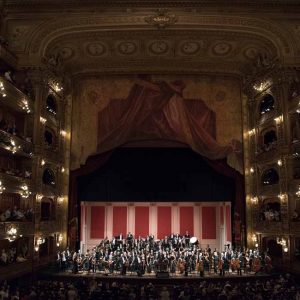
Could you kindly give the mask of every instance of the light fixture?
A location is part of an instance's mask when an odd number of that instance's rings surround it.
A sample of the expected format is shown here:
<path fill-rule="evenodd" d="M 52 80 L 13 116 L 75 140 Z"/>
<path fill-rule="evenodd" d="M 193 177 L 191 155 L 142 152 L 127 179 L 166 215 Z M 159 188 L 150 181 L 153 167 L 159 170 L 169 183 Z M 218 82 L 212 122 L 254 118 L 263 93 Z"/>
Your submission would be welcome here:
<path fill-rule="evenodd" d="M 253 174 L 254 172 L 254 168 L 252 166 L 250 169 L 250 173 Z"/>
<path fill-rule="evenodd" d="M 276 123 L 278 125 L 283 122 L 283 115 L 281 115 L 275 118 L 274 119 L 274 120 Z"/>
<path fill-rule="evenodd" d="M 277 162 L 278 166 L 282 166 L 282 164 L 283 164 L 281 159 L 280 158 Z"/>
<path fill-rule="evenodd" d="M 67 133 L 65 130 L 60 130 L 60 135 L 64 137 L 66 137 Z"/>
<path fill-rule="evenodd" d="M 60 196 L 57 198 L 57 200 L 61 205 L 63 203 L 64 199 L 64 197 Z"/>
<path fill-rule="evenodd" d="M 56 244 L 58 248 L 63 240 L 63 237 L 61 233 L 57 234 L 56 235 Z"/>
<path fill-rule="evenodd" d="M 24 98 L 22 101 L 22 109 L 26 111 L 28 113 L 30 113 L 30 108 L 29 107 L 28 100 Z"/>
<path fill-rule="evenodd" d="M 8 238 L 9 242 L 10 242 L 14 241 L 17 237 L 17 230 L 18 232 L 17 228 L 16 228 L 13 226 L 11 226 L 7 231 Z"/>
<path fill-rule="evenodd" d="M 39 202 L 42 200 L 43 196 L 42 194 L 36 194 L 36 200 Z"/>
<path fill-rule="evenodd" d="M 263 81 L 254 85 L 253 86 L 253 87 L 255 90 L 260 92 L 268 88 L 272 83 L 270 80 L 267 80 Z"/>
<path fill-rule="evenodd" d="M 28 186 L 25 184 L 22 186 L 21 187 L 22 190 L 20 194 L 22 198 L 28 198 L 30 194 L 29 189 L 28 191 Z"/>
<path fill-rule="evenodd" d="M 259 245 L 258 244 L 257 242 L 255 245 L 255 246 L 257 249 Z"/>
<path fill-rule="evenodd" d="M 61 173 L 64 173 L 65 172 L 65 168 L 63 167 L 61 167 Z"/>
<path fill-rule="evenodd" d="M 284 252 L 287 253 L 288 251 L 287 240 L 283 238 L 277 237 L 276 242 L 282 246 Z"/>
<path fill-rule="evenodd" d="M 252 197 L 250 198 L 252 199 L 250 199 L 253 204 L 257 204 L 258 202 L 258 197 L 256 196 Z"/>
<path fill-rule="evenodd" d="M 248 131 L 248 135 L 251 136 L 253 136 L 255 133 L 255 129 L 252 129 Z"/>
<path fill-rule="evenodd" d="M 255 243 L 257 242 L 257 235 L 254 233 L 253 233 L 251 238 L 254 244 Z"/>
<path fill-rule="evenodd" d="M 45 124 L 47 120 L 45 119 L 47 118 L 40 117 L 40 122 L 43 124 Z"/>
<path fill-rule="evenodd" d="M 0 81 L 0 93 L 2 97 L 6 97 L 6 94 L 4 86 L 2 81 Z"/>
<path fill-rule="evenodd" d="M 35 252 L 38 252 L 39 250 L 39 246 L 37 244 L 34 248 Z"/>
<path fill-rule="evenodd" d="M 287 194 L 284 193 L 283 195 L 281 192 L 278 196 L 278 197 L 283 203 L 287 198 L 288 197 Z"/>
<path fill-rule="evenodd" d="M 5 190 L 6 188 L 2 185 L 2 181 L 0 181 L 0 194 L 2 194 Z"/>
<path fill-rule="evenodd" d="M 43 158 L 41 161 L 41 166 L 45 165 L 45 160 Z"/>
<path fill-rule="evenodd" d="M 298 191 L 295 193 L 297 197 L 300 197 L 300 186 L 298 186 Z"/>

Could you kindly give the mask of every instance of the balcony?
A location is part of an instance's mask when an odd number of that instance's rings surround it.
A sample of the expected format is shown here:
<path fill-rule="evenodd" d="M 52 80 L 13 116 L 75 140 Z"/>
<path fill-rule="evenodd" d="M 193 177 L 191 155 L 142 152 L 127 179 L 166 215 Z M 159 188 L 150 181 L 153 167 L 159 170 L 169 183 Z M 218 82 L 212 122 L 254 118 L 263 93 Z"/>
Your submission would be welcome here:
<path fill-rule="evenodd" d="M 4 78 L 5 77 L 0 76 L 0 104 L 22 113 L 33 113 L 33 104 L 31 99 L 10 82 Z"/>
<path fill-rule="evenodd" d="M 1 149 L 5 153 L 11 153 L 17 156 L 21 156 L 25 157 L 32 158 L 33 154 L 33 146 L 32 142 L 11 134 L 5 131 L 0 129 L 0 155 L 1 153 Z"/>

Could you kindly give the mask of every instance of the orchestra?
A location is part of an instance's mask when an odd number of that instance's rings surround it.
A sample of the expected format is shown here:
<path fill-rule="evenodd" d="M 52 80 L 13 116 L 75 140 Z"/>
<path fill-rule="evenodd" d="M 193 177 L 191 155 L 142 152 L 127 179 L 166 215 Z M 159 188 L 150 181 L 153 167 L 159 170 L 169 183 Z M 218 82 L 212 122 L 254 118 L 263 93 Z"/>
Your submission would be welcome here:
<path fill-rule="evenodd" d="M 119 274 L 123 276 L 130 274 L 142 275 L 160 272 L 168 272 L 172 275 L 179 274 L 183 276 L 189 276 L 189 274 L 196 274 L 202 278 L 207 274 L 219 274 L 220 277 L 230 273 L 241 276 L 242 272 L 247 273 L 258 273 L 259 271 L 270 272 L 272 268 L 271 257 L 266 253 L 261 253 L 258 248 L 254 249 L 232 249 L 229 245 L 225 245 L 223 251 L 211 250 L 209 245 L 202 248 L 196 237 L 190 237 L 187 231 L 186 235 L 172 234 L 162 239 L 154 239 L 154 235 L 150 235 L 145 238 L 140 237 L 136 238 L 130 233 L 124 238 L 122 234 L 114 237 L 110 240 L 106 238 L 101 241 L 98 246 L 94 247 L 91 251 L 88 248 L 85 253 L 77 252 L 70 252 L 68 248 L 64 251 L 57 253 L 57 264 L 60 271 L 70 270 L 74 273 L 82 272 L 95 273 L 100 272 L 104 274 Z"/>

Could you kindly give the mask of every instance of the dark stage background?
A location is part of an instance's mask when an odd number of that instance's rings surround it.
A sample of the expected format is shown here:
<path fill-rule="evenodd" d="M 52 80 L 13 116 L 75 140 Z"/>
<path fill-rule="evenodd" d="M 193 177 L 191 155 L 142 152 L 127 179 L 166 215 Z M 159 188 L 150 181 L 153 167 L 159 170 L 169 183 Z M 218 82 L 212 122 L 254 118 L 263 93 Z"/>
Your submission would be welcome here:
<path fill-rule="evenodd" d="M 235 190 L 235 180 L 219 173 L 210 166 L 206 160 L 189 148 L 118 148 L 112 152 L 111 156 L 101 168 L 85 176 L 78 177 L 78 200 L 83 201 L 193 201 L 229 201 L 234 202 L 236 197 Z"/>

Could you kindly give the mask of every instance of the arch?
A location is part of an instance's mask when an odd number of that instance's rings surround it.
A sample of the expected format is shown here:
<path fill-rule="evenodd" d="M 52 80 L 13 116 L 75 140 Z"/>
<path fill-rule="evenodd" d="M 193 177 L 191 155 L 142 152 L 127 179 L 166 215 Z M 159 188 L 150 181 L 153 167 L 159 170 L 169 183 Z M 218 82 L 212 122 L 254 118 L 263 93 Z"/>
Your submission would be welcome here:
<path fill-rule="evenodd" d="M 138 16 L 135 19 L 129 16 L 122 15 L 122 20 L 118 14 L 112 15 L 109 22 L 105 16 L 97 16 L 92 19 L 89 17 L 65 17 L 61 20 L 53 19 L 43 24 L 32 32 L 30 37 L 27 42 L 26 47 L 27 52 L 44 54 L 44 50 L 50 42 L 60 36 L 76 32 L 101 31 L 101 30 L 113 32 L 117 27 L 132 28 L 133 23 L 137 29 L 145 29 L 145 22 L 143 18 Z M 188 15 L 182 18 L 181 29 L 191 29 L 190 23 L 191 21 L 195 29 L 200 29 L 211 30 L 211 26 L 222 26 L 221 31 L 241 32 L 245 33 L 250 32 L 255 37 L 261 37 L 275 45 L 278 51 L 281 55 L 288 54 L 295 51 L 292 47 L 294 44 L 290 37 L 290 33 L 284 30 L 274 23 L 269 20 L 264 20 L 246 17 L 218 16 L 212 15 L 203 17 L 203 16 Z M 281 53 L 280 49 L 284 51 Z M 114 18 L 116 19 L 114 23 Z"/>
<path fill-rule="evenodd" d="M 56 182 L 55 175 L 53 170 L 49 168 L 46 168 L 43 172 L 42 178 L 43 184 L 53 186 L 55 186 Z"/>
<path fill-rule="evenodd" d="M 274 110 L 275 106 L 275 99 L 271 94 L 267 93 L 262 98 L 259 105 L 259 109 L 260 115 L 263 115 L 273 110 Z"/>
<path fill-rule="evenodd" d="M 57 114 L 57 102 L 55 96 L 53 94 L 49 94 L 46 99 L 46 108 L 47 112 L 54 116 L 55 118 Z"/>
<path fill-rule="evenodd" d="M 262 185 L 266 186 L 271 185 L 277 184 L 279 181 L 279 176 L 277 170 L 274 168 L 269 168 L 264 171 L 261 177 L 261 181 Z"/>

